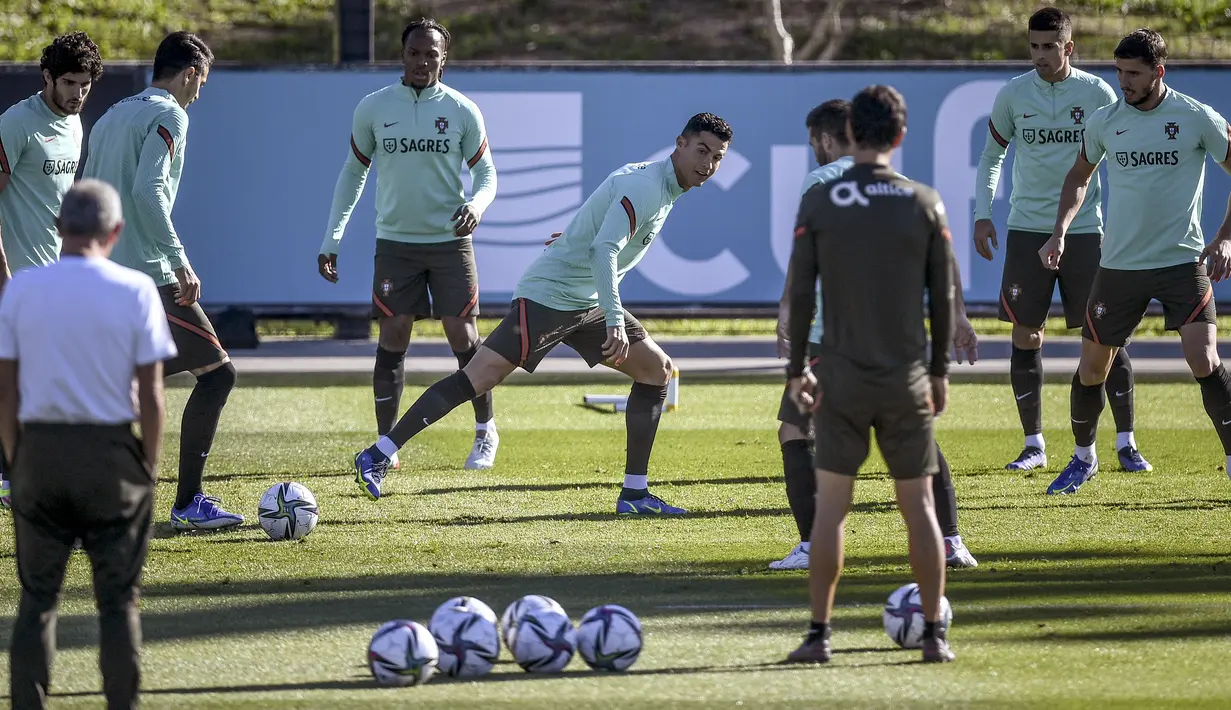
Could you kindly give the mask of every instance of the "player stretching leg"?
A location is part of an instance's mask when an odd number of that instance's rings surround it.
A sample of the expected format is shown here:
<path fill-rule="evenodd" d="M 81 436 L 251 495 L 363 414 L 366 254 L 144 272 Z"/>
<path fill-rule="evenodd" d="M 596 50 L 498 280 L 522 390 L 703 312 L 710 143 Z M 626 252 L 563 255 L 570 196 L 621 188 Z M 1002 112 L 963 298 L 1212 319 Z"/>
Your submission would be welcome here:
<path fill-rule="evenodd" d="M 373 372 L 373 389 L 378 436 L 387 435 L 397 419 L 404 382 L 404 363 L 415 319 L 438 317 L 461 368 L 473 359 L 481 342 L 477 330 L 478 280 L 471 236 L 496 193 L 496 174 L 480 109 L 464 95 L 440 81 L 451 41 L 448 31 L 432 19 L 412 21 L 402 33 L 404 74 L 400 81 L 365 97 L 355 109 L 348 155 L 336 184 L 327 233 L 318 258 L 319 273 L 331 283 L 338 280 L 337 253 L 344 230 L 374 163 L 377 173 L 377 239 L 372 297 L 373 315 L 379 319 L 379 340 Z M 465 469 L 488 469 L 494 466 L 499 440 L 495 427 L 491 392 L 474 397 L 476 435 Z M 474 195 L 466 202 L 459 169 L 464 161 L 473 177 Z"/>
<path fill-rule="evenodd" d="M 244 516 L 224 510 L 219 500 L 202 492 L 203 473 L 222 411 L 236 382 L 236 371 L 199 303 L 201 284 L 192 268 L 170 217 L 184 166 L 188 118 L 185 109 L 197 99 L 213 61 L 213 53 L 199 37 L 187 32 L 174 32 L 161 41 L 154 60 L 152 85 L 147 90 L 118 102 L 92 127 L 84 175 L 113 184 L 121 195 L 126 223 L 123 236 L 111 254 L 112 261 L 150 275 L 158 286 L 178 353 L 164 368 L 165 376 L 190 371 L 197 380 L 183 412 L 176 500 L 171 511 L 171 525 L 175 530 L 222 529 L 241 525 Z"/>
<path fill-rule="evenodd" d="M 103 73 L 103 67 L 97 46 L 83 31 L 59 36 L 43 50 L 40 63 L 43 82 L 43 90 L 9 107 L 0 117 L 0 294 L 13 273 L 28 267 L 44 266 L 58 260 L 61 241 L 55 223 L 63 197 L 74 182 L 82 147 L 83 133 L 79 115 L 95 80 Z M 0 451 L 0 506 L 9 507 L 9 485 L 4 475 L 4 457 Z"/>
<path fill-rule="evenodd" d="M 953 661 L 940 620 L 940 601 L 944 593 L 945 561 L 929 478 L 937 472 L 934 417 L 945 409 L 948 391 L 949 345 L 953 337 L 953 259 L 944 208 L 935 190 L 897 175 L 890 166 L 892 153 L 905 135 L 906 104 L 899 93 L 888 86 L 871 86 L 852 100 L 850 125 L 856 165 L 833 184 L 815 186 L 804 196 L 799 213 L 791 266 L 793 273 L 789 335 L 792 348 L 788 370 L 793 398 L 802 406 L 815 406 L 817 495 L 810 567 L 812 626 L 803 644 L 788 656 L 788 662 L 826 662 L 830 660 L 830 619 L 837 581 L 843 565 L 843 530 L 857 473 L 869 452 L 869 430 L 873 428 L 896 488 L 897 500 L 908 529 L 910 563 L 919 586 L 924 616 L 923 661 Z M 821 356 L 816 377 L 805 367 L 806 340 L 818 274 L 823 294 Z M 921 303 L 927 295 L 931 330 L 930 363 L 924 360 L 929 346 Z"/>
<path fill-rule="evenodd" d="M 648 464 L 672 370 L 671 360 L 620 303 L 619 282 L 645 255 L 677 200 L 685 191 L 703 184 L 717 171 L 733 136 L 728 123 L 711 114 L 697 114 L 687 122 L 670 157 L 656 162 L 628 164 L 610 174 L 590 196 L 565 229 L 528 268 L 515 290 L 512 308 L 465 368 L 429 387 L 386 436 L 355 456 L 356 480 L 372 499 L 378 498 L 390 458 L 409 440 L 465 401 L 491 390 L 519 367 L 531 373 L 553 347 L 563 342 L 578 352 L 591 367 L 601 363 L 627 374 L 634 380 L 626 409 L 627 444 L 624 485 L 615 508 L 619 514 L 683 514 L 685 510 L 669 505 L 648 491 Z"/>
<path fill-rule="evenodd" d="M 808 568 L 812 524 L 815 514 L 816 479 L 813 466 L 811 414 L 799 408 L 790 398 L 789 389 L 785 388 L 778 414 L 780 440 L 787 497 L 800 537 L 800 542 L 783 559 L 768 563 L 771 570 L 795 570 Z M 819 167 L 810 172 L 803 184 L 801 195 L 814 185 L 831 183 L 853 166 L 852 147 L 847 140 L 846 127 L 849 117 L 849 101 L 835 98 L 811 110 L 806 120 L 810 143 Z M 953 567 L 977 567 L 977 561 L 965 546 L 958 531 L 956 497 L 948 464 L 938 448 L 940 471 L 933 479 L 933 493 L 936 500 L 938 521 L 945 539 L 947 565 Z M 959 280 L 956 290 L 958 305 L 954 344 L 960 361 L 964 353 L 972 364 L 977 357 L 977 336 L 966 317 Z M 790 274 L 788 274 L 779 308 L 778 333 L 779 357 L 789 357 L 789 339 L 786 334 L 789 317 Z M 809 333 L 810 364 L 815 368 L 823 324 L 817 316 Z M 820 293 L 818 289 L 816 314 L 820 314 Z"/>
<path fill-rule="evenodd" d="M 1067 231 L 1076 218 L 1098 164 L 1107 156 L 1109 186 L 1108 227 L 1086 312 L 1080 363 L 1071 391 L 1071 418 L 1076 447 L 1073 459 L 1048 489 L 1049 494 L 1074 493 L 1100 469 L 1095 444 L 1098 419 L 1104 405 L 1104 384 L 1118 350 L 1126 345 L 1152 298 L 1162 303 L 1166 329 L 1179 331 L 1184 356 L 1201 389 L 1204 405 L 1231 464 L 1231 375 L 1221 362 L 1216 349 L 1216 317 L 1211 283 L 1231 275 L 1231 206 L 1214 240 L 1206 247 L 1200 224 L 1206 153 L 1231 174 L 1231 131 L 1226 120 L 1210 107 L 1169 87 L 1164 81 L 1167 49 L 1161 34 L 1141 28 L 1122 39 L 1114 53 L 1123 98 L 1097 111 L 1088 122 L 1081 151 L 1063 184 L 1053 235 L 1038 252 L 1044 266 L 1055 271 L 1069 258 Z"/>
<path fill-rule="evenodd" d="M 1056 272 L 1045 268 L 1038 263 L 1037 250 L 1050 237 L 1064 177 L 1091 114 L 1116 100 L 1114 90 L 1102 79 L 1072 67 L 1072 24 L 1068 15 L 1054 8 L 1043 8 L 1029 19 L 1029 44 L 1035 70 L 1012 79 L 996 96 L 975 186 L 976 201 L 974 238 L 976 251 L 990 262 L 998 245 L 992 214 L 992 202 L 1008 145 L 1016 141 L 1004 268 L 1000 296 L 999 319 L 1012 323 L 1011 383 L 1025 437 L 1024 451 L 1005 469 L 1022 471 L 1046 467 L 1046 449 L 1042 431 L 1042 347 L 1044 327 L 1057 281 L 1068 328 L 1081 328 L 1090 291 L 1098 265 L 1103 231 L 1100 178 L 1095 175 L 1074 219 L 1064 261 Z M 1121 348 L 1114 357 L 1108 377 L 1117 437 L 1116 449 L 1121 467 L 1127 471 L 1151 471 L 1151 466 L 1138 451 L 1134 435 L 1133 373 L 1127 352 Z"/>

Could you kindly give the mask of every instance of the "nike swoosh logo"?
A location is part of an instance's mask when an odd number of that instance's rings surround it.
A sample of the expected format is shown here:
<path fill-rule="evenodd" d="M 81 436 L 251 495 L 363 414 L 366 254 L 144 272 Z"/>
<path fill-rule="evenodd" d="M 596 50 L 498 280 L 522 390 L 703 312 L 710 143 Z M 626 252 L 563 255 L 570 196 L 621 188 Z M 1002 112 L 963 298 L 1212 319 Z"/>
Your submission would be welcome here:
<path fill-rule="evenodd" d="M 1122 392 L 1118 391 L 1114 392 L 1117 397 L 1122 397 L 1132 392 L 1133 390 L 1131 387 L 1129 390 Z"/>
<path fill-rule="evenodd" d="M 1226 420 L 1228 421 L 1223 421 L 1222 423 L 1224 426 L 1231 425 L 1231 420 Z"/>
<path fill-rule="evenodd" d="M 379 397 L 375 398 L 376 403 L 377 402 L 382 402 L 391 400 L 394 397 L 391 396 L 382 398 Z"/>
<path fill-rule="evenodd" d="M 648 504 L 643 506 L 643 509 L 655 513 L 661 513 L 662 509 L 661 506 L 655 506 L 653 507 Z"/>
<path fill-rule="evenodd" d="M 1127 129 L 1123 130 L 1118 130 L 1116 131 L 1116 135 L 1120 135 L 1127 132 L 1127 131 L 1131 129 Z"/>
<path fill-rule="evenodd" d="M 423 418 L 422 420 L 424 425 L 426 426 L 430 426 L 430 423 L 427 418 Z"/>
<path fill-rule="evenodd" d="M 395 125 L 401 121 L 394 121 L 396 122 L 386 123 L 383 124 L 385 128 L 387 128 Z"/>
<path fill-rule="evenodd" d="M 1025 393 L 1025 394 L 1018 396 L 1016 396 L 1016 399 L 1020 401 L 1029 396 L 1030 396 L 1031 393 Z"/>
<path fill-rule="evenodd" d="M 1077 424 L 1083 424 L 1088 422 L 1088 420 L 1081 420 L 1071 419 L 1072 423 Z"/>
<path fill-rule="evenodd" d="M 206 451 L 201 454 L 201 458 L 207 458 L 210 452 Z"/>
<path fill-rule="evenodd" d="M 1034 117 L 1038 115 L 1039 114 L 1023 114 L 1023 119 L 1026 119 Z"/>

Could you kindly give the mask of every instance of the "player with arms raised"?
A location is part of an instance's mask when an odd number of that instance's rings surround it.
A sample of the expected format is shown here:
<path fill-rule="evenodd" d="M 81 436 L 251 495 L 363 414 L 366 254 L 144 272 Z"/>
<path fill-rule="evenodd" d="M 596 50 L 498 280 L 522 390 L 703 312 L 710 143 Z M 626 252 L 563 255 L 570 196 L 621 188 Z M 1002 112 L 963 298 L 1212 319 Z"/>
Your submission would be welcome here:
<path fill-rule="evenodd" d="M 177 530 L 216 530 L 239 526 L 245 517 L 223 510 L 218 499 L 202 492 L 203 473 L 221 414 L 236 381 L 236 372 L 200 304 L 201 283 L 191 266 L 171 218 L 184 166 L 188 121 L 187 107 L 198 98 L 214 58 L 208 46 L 196 35 L 183 31 L 170 34 L 159 45 L 154 59 L 152 85 L 144 91 L 115 103 L 92 128 L 84 175 L 114 185 L 120 193 L 127 225 L 110 258 L 118 263 L 153 277 L 162 299 L 178 354 L 164 365 L 164 375 L 190 371 L 198 380 L 185 406 L 181 427 L 177 495 L 171 511 L 171 526 Z"/>
<path fill-rule="evenodd" d="M 59 259 L 61 241 L 55 222 L 64 196 L 74 182 L 82 149 L 83 131 L 79 115 L 95 82 L 104 70 L 97 46 L 83 31 L 59 36 L 43 50 L 40 65 L 44 87 L 41 91 L 15 104 L 0 115 L 0 294 L 13 273 L 29 267 L 44 266 Z M 0 454 L 0 506 L 9 506 L 9 486 L 4 474 L 4 456 Z"/>
<path fill-rule="evenodd" d="M 627 444 L 624 483 L 615 512 L 633 515 L 681 514 L 687 511 L 667 504 L 648 490 L 648 465 L 673 367 L 670 359 L 620 303 L 619 284 L 644 256 L 678 199 L 686 191 L 704 184 L 718 169 L 733 137 L 729 124 L 711 113 L 693 115 L 677 138 L 675 151 L 663 161 L 627 164 L 610 174 L 587 199 L 572 220 L 526 271 L 515 289 L 513 307 L 463 369 L 429 387 L 386 436 L 355 456 L 356 480 L 372 498 L 377 498 L 391 457 L 410 439 L 466 401 L 497 386 L 519 366 L 530 373 L 557 344 L 564 343 L 578 352 L 591 367 L 603 363 L 634 379 L 626 409 Z"/>
<path fill-rule="evenodd" d="M 1169 87 L 1164 81 L 1167 50 L 1161 34 L 1142 28 L 1124 38 L 1113 52 L 1123 98 L 1091 115 L 1080 152 L 1063 185 L 1053 235 L 1038 253 L 1044 267 L 1056 271 L 1069 257 L 1068 229 L 1078 216 L 1096 167 L 1106 156 L 1110 191 L 1107 231 L 1086 311 L 1079 371 L 1071 392 L 1071 417 L 1076 449 L 1070 463 L 1048 489 L 1048 493 L 1073 493 L 1099 471 L 1095 445 L 1098 418 L 1104 406 L 1104 384 L 1117 352 L 1126 345 L 1153 298 L 1162 303 L 1166 329 L 1179 331 L 1184 356 L 1199 384 L 1204 404 L 1231 465 L 1231 377 L 1217 353 L 1215 308 L 1211 283 L 1231 275 L 1231 206 L 1214 240 L 1206 247 L 1200 223 L 1207 153 L 1231 174 L 1231 131 L 1226 120 L 1210 107 Z"/>
<path fill-rule="evenodd" d="M 373 315 L 379 319 L 379 340 L 373 373 L 373 388 L 378 436 L 387 434 L 398 417 L 404 380 L 404 363 L 415 319 L 438 317 L 461 368 L 466 366 L 477 352 L 478 277 L 471 236 L 496 194 L 496 174 L 480 109 L 464 95 L 440 81 L 451 41 L 448 31 L 432 19 L 411 21 L 402 34 L 403 77 L 400 81 L 363 98 L 354 112 L 348 157 L 337 180 L 329 222 L 318 259 L 319 274 L 331 283 L 338 280 L 337 253 L 347 222 L 361 194 L 371 166 L 377 170 L 377 235 L 373 289 Z M 487 469 L 493 467 L 499 442 L 494 420 L 491 392 L 473 399 L 477 433 L 464 468 Z M 463 161 L 472 174 L 474 189 L 472 199 L 466 201 L 460 171 Z"/>
<path fill-rule="evenodd" d="M 942 662 L 954 660 L 940 623 L 940 601 L 944 591 L 945 561 L 929 478 L 938 471 L 933 418 L 945 409 L 948 392 L 949 345 L 953 337 L 954 265 L 944 207 L 935 190 L 897 175 L 890 166 L 893 151 L 899 146 L 906 130 L 906 104 L 900 94 L 889 86 L 870 86 L 852 100 L 850 126 L 855 165 L 837 181 L 811 188 L 801 201 L 791 264 L 790 359 L 787 372 L 793 399 L 802 406 L 815 406 L 817 498 L 810 563 L 812 626 L 803 644 L 788 656 L 788 662 L 827 663 L 831 657 L 829 620 L 843 560 L 843 530 L 858 470 L 869 455 L 870 430 L 875 430 L 908 532 L 910 563 L 919 586 L 924 616 L 923 661 Z M 807 368 L 807 340 L 818 275 L 822 291 L 822 338 L 816 377 Z M 922 305 L 926 295 L 929 306 L 930 352 Z"/>
<path fill-rule="evenodd" d="M 798 407 L 785 386 L 778 414 L 780 440 L 787 497 L 801 540 L 783 559 L 769 563 L 769 569 L 778 570 L 808 569 L 812 525 L 815 516 L 816 478 L 813 465 L 811 411 Z M 805 122 L 814 156 L 820 166 L 808 174 L 801 189 L 801 196 L 814 186 L 834 182 L 854 165 L 853 148 L 847 134 L 851 102 L 834 98 L 814 108 L 808 115 Z M 977 561 L 966 547 L 958 531 L 956 494 L 947 460 L 937 447 L 939 473 L 932 478 L 938 523 L 944 536 L 946 564 L 951 567 L 977 567 Z M 972 363 L 977 359 L 977 335 L 966 316 L 961 294 L 959 274 L 955 269 L 955 326 L 954 345 L 960 362 L 964 356 Z M 789 356 L 790 277 L 788 273 L 779 309 L 778 332 L 779 357 Z M 819 353 L 822 331 L 820 292 L 818 288 L 814 321 L 808 335 L 811 363 L 815 363 Z"/>
<path fill-rule="evenodd" d="M 1072 67 L 1072 24 L 1068 14 L 1051 7 L 1038 10 L 1029 20 L 1029 44 L 1035 70 L 1012 79 L 996 96 L 975 184 L 976 201 L 974 238 L 977 253 L 992 261 L 992 249 L 999 247 L 992 219 L 992 202 L 1009 142 L 1016 144 L 999 315 L 1001 320 L 1012 323 L 1011 383 L 1025 437 L 1024 450 L 1005 468 L 1022 471 L 1047 467 L 1046 449 L 1042 429 L 1042 344 L 1045 323 L 1058 282 L 1068 328 L 1077 328 L 1083 325 L 1085 307 L 1099 262 L 1103 228 L 1101 183 L 1095 174 L 1073 222 L 1066 256 L 1057 272 L 1040 266 L 1036 253 L 1051 235 L 1064 177 L 1092 114 L 1117 99 L 1113 88 L 1100 78 Z M 1117 433 L 1116 449 L 1121 467 L 1127 471 L 1149 471 L 1151 467 L 1138 451 L 1134 435 L 1133 374 L 1127 352 L 1121 349 L 1114 358 L 1108 378 Z"/>

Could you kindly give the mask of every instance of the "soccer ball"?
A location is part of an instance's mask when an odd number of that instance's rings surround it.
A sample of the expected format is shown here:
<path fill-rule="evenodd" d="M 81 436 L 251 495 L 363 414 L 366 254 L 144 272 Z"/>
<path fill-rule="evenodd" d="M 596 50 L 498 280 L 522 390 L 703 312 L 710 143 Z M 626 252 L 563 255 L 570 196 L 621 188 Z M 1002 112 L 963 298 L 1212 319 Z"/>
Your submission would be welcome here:
<path fill-rule="evenodd" d="M 378 683 L 387 686 L 411 686 L 426 683 L 436 673 L 439 654 L 437 644 L 431 633 L 419 623 L 407 620 L 395 620 L 383 624 L 374 634 L 369 644 L 368 655 L 369 668 Z"/>
<path fill-rule="evenodd" d="M 500 627 L 505 646 L 512 650 L 518 623 L 523 615 L 529 611 L 549 608 L 565 614 L 564 609 L 552 598 L 546 596 L 533 594 L 523 596 L 509 605 L 504 612 L 500 620 Z"/>
<path fill-rule="evenodd" d="M 466 596 L 458 596 L 450 599 L 441 604 L 434 612 L 429 622 L 429 629 L 435 629 L 439 618 L 456 607 L 461 607 L 475 612 L 495 625 L 497 622 L 497 618 L 492 609 L 484 602 L 474 597 Z"/>
<path fill-rule="evenodd" d="M 258 511 L 260 525 L 273 540 L 298 540 L 308 535 L 317 525 L 319 514 L 318 505 L 311 491 L 301 484 L 293 482 L 277 483 L 268 489 L 261 498 Z"/>
<path fill-rule="evenodd" d="M 632 612 L 620 605 L 606 604 L 592 609 L 585 614 L 578 627 L 578 652 L 586 663 L 595 670 L 623 671 L 632 666 L 639 657 L 643 643 L 641 624 Z"/>
<path fill-rule="evenodd" d="M 917 583 L 909 583 L 895 590 L 889 597 L 884 607 L 883 618 L 884 630 L 897 645 L 903 648 L 913 649 L 922 647 L 922 637 L 925 620 Z M 940 626 L 945 629 L 949 628 L 952 618 L 952 610 L 947 598 L 942 596 L 940 601 L 941 621 Z"/>
<path fill-rule="evenodd" d="M 549 673 L 562 671 L 573 658 L 577 647 L 577 634 L 572 622 L 564 613 L 551 608 L 542 608 L 526 612 L 519 620 L 511 649 L 515 660 L 525 671 Z"/>
<path fill-rule="evenodd" d="M 461 606 L 455 606 L 449 609 L 437 610 L 429 627 L 439 649 L 438 669 L 451 677 L 472 677 L 484 675 L 490 671 L 499 655 L 500 645 L 499 634 L 493 615 L 489 618 L 477 610 Z"/>

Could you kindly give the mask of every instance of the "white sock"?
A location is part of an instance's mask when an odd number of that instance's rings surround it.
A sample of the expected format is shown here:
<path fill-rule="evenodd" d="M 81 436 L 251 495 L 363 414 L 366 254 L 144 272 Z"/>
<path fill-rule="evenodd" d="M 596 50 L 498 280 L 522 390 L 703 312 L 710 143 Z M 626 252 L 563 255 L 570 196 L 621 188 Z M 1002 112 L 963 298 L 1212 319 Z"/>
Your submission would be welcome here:
<path fill-rule="evenodd" d="M 1226 457 L 1226 469 L 1225 469 L 1227 473 L 1229 478 L 1231 478 L 1231 455 Z"/>
<path fill-rule="evenodd" d="M 624 478 L 623 487 L 628 489 L 637 490 L 644 490 L 648 489 L 648 475 L 637 475 L 625 474 Z"/>
<path fill-rule="evenodd" d="M 1075 456 L 1087 463 L 1091 463 L 1097 460 L 1095 445 L 1093 444 L 1087 447 L 1079 446 L 1075 446 Z"/>
<path fill-rule="evenodd" d="M 1042 433 L 1032 434 L 1025 437 L 1025 447 L 1034 447 L 1045 451 L 1045 443 Z"/>
<path fill-rule="evenodd" d="M 475 427 L 476 433 L 489 432 L 496 432 L 496 427 L 494 418 L 486 422 L 476 422 Z"/>
<path fill-rule="evenodd" d="M 388 458 L 392 459 L 392 456 L 398 452 L 399 448 L 393 441 L 386 436 L 382 436 L 376 443 L 376 448 Z"/>
<path fill-rule="evenodd" d="M 1133 431 L 1117 433 L 1116 446 L 1117 451 L 1118 451 L 1126 447 L 1137 448 Z"/>
<path fill-rule="evenodd" d="M 805 541 L 800 543 L 799 548 L 806 554 L 810 554 L 810 541 Z"/>

